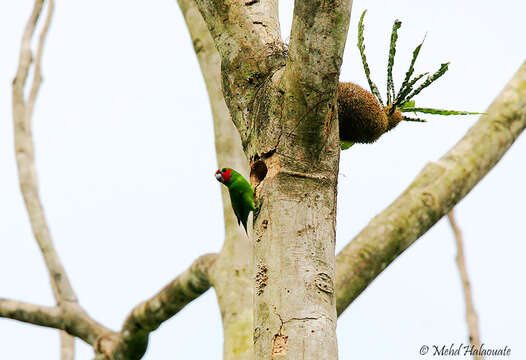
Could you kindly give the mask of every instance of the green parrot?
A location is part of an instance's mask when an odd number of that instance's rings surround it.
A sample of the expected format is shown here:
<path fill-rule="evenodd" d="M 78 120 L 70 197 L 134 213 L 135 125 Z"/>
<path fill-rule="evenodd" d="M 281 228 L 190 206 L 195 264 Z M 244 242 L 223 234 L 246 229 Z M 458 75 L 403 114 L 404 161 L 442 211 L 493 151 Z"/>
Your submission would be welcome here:
<path fill-rule="evenodd" d="M 254 193 L 252 188 L 248 181 L 240 174 L 236 171 L 230 168 L 222 168 L 217 170 L 214 177 L 228 188 L 233 209 L 239 223 L 242 223 L 247 234 L 248 234 L 247 228 L 247 224 L 249 213 L 255 210 Z"/>

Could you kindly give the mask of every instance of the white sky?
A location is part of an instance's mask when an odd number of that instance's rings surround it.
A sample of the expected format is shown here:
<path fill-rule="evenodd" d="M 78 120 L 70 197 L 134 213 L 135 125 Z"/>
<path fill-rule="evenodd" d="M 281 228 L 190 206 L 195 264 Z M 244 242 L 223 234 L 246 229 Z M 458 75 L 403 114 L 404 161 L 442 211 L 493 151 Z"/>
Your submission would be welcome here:
<path fill-rule="evenodd" d="M 185 269 L 198 255 L 219 250 L 224 236 L 218 183 L 212 175 L 217 167 L 214 151 L 212 123 L 206 92 L 184 23 L 176 1 L 59 1 L 43 58 L 44 81 L 35 111 L 34 130 L 41 193 L 54 241 L 83 306 L 98 320 L 117 330 L 133 306 L 150 296 Z M 526 58 L 524 35 L 525 4 L 520 1 L 374 1 L 355 0 L 341 79 L 366 85 L 356 46 L 356 23 L 363 9 L 367 7 L 365 42 L 373 78 L 384 94 L 388 40 L 394 18 L 402 20 L 395 69 L 395 84 L 400 84 L 415 46 L 428 33 L 415 71 L 434 71 L 442 62 L 451 61 L 450 72 L 416 98 L 417 105 L 483 112 Z M 454 258 L 456 249 L 448 225 L 442 220 L 394 263 L 349 308 L 338 322 L 340 359 L 418 359 L 420 346 L 467 342 L 463 297 Z M 526 235 L 523 227 L 526 174 L 524 163 L 526 139 L 522 136 L 490 174 L 458 206 L 457 215 L 464 234 L 469 269 L 484 342 L 487 347 L 512 347 L 511 359 L 526 359 L 526 347 L 523 341 L 525 291 L 523 269 Z M 404 123 L 373 145 L 356 146 L 342 154 L 338 207 L 337 249 L 341 249 L 371 218 L 396 198 L 427 161 L 437 159 L 454 144 L 477 119 L 473 117 L 435 117 L 425 124 Z M 0 296 L 49 305 L 54 303 L 44 263 L 33 239 L 17 183 L 12 137 L 11 82 L 15 72 L 22 30 L 34 1 L 0 1 Z M 213 291 L 208 292 L 152 334 L 145 359 L 220 359 L 222 351 L 220 316 Z M 57 331 L 0 319 L 0 359 L 59 359 Z M 283 37 L 290 31 L 292 1 L 280 1 Z M 78 340 L 78 359 L 91 359 L 92 349 Z"/>

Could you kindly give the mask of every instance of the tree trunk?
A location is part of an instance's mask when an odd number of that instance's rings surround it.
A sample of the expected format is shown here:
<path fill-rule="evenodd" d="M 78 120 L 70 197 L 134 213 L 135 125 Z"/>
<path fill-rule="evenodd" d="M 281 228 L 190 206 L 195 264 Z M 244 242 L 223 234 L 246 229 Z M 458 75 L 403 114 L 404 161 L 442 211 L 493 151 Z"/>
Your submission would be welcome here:
<path fill-rule="evenodd" d="M 351 1 L 338 1 L 328 4 L 313 2 L 296 2 L 289 50 L 283 43 L 280 35 L 276 1 L 218 3 L 196 0 L 196 4 L 211 34 L 221 59 L 222 88 L 225 100 L 251 166 L 250 178 L 256 194 L 257 209 L 254 215 L 254 273 L 255 289 L 254 312 L 255 359 L 271 359 L 278 356 L 283 359 L 337 359 L 336 312 L 333 281 L 337 182 L 340 144 L 336 106 L 336 93 L 341 62 L 349 22 Z"/>
<path fill-rule="evenodd" d="M 258 197 L 265 199 L 255 225 L 255 263 L 256 267 L 255 326 L 254 342 L 257 359 L 273 359 L 278 356 L 282 359 L 337 359 L 337 343 L 335 335 L 336 315 L 334 289 L 334 259 L 337 169 L 339 152 L 331 140 L 332 149 L 325 158 L 327 167 L 333 167 L 334 171 L 321 171 L 313 167 L 309 169 L 288 157 L 273 155 L 269 172 L 273 172 L 260 187 Z M 293 143 L 282 146 L 292 147 Z"/>

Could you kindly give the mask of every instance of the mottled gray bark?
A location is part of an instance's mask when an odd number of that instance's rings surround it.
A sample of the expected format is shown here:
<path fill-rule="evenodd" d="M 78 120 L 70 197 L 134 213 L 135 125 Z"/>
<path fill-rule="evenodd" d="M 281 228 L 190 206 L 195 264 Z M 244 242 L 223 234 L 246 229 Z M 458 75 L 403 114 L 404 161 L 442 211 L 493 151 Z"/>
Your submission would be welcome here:
<path fill-rule="evenodd" d="M 29 217 L 33 234 L 40 248 L 50 276 L 50 280 L 56 302 L 60 306 L 66 302 L 77 303 L 77 299 L 60 259 L 54 248 L 39 195 L 38 183 L 35 166 L 31 122 L 34 106 L 42 80 L 41 71 L 41 62 L 44 44 L 51 22 L 54 10 L 54 0 L 47 1 L 47 15 L 39 37 L 36 55 L 34 59 L 31 48 L 31 41 L 34 35 L 37 23 L 42 13 L 45 4 L 44 0 L 36 0 L 32 12 L 24 30 L 19 57 L 19 63 L 13 85 L 13 95 L 12 99 L 15 141 L 15 149 L 17 166 L 19 177 L 20 187 Z M 75 342 L 65 333 L 61 333 L 60 337 L 61 343 L 61 359 L 66 360 L 72 359 Z M 24 92 L 32 61 L 34 60 L 34 68 L 33 79 L 30 85 L 29 95 L 25 99 Z"/>
<path fill-rule="evenodd" d="M 224 97 L 234 123 L 238 129 L 244 149 L 251 163 L 251 181 L 256 190 L 256 199 L 259 204 L 254 223 L 254 263 L 255 269 L 254 338 L 256 359 L 269 359 L 279 356 L 285 359 L 337 359 L 336 318 L 333 279 L 337 180 L 339 156 L 339 140 L 335 98 L 341 62 L 350 14 L 351 1 L 321 3 L 312 1 L 296 2 L 288 57 L 280 36 L 276 1 L 243 2 L 231 1 L 220 3 L 196 0 L 203 19 L 207 24 L 221 58 L 222 81 Z"/>

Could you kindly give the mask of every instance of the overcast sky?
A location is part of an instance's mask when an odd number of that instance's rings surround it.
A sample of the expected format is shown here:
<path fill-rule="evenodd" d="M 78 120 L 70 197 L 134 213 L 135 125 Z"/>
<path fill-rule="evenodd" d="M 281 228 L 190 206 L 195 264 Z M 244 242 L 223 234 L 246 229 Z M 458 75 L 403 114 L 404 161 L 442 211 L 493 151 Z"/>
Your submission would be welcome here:
<path fill-rule="evenodd" d="M 211 115 L 205 88 L 185 25 L 175 0 L 138 1 L 58 0 L 43 59 L 44 80 L 34 114 L 34 136 L 41 194 L 55 243 L 81 303 L 91 315 L 113 329 L 118 329 L 133 306 L 152 295 L 181 272 L 199 255 L 220 250 L 224 235 L 219 186 L 213 175 L 216 168 Z M 483 112 L 526 58 L 523 2 L 514 0 L 370 1 L 355 0 L 340 80 L 367 85 L 356 46 L 357 21 L 362 11 L 367 8 L 365 39 L 371 74 L 384 94 L 388 42 L 394 18 L 402 20 L 395 69 L 395 86 L 399 86 L 415 46 L 427 35 L 415 72 L 435 71 L 442 62 L 451 61 L 450 72 L 416 98 L 416 105 Z M 467 342 L 463 296 L 454 259 L 456 250 L 448 224 L 442 220 L 398 259 L 346 310 L 337 323 L 340 359 L 420 359 L 419 347 Z M 499 164 L 457 207 L 457 217 L 464 234 L 468 266 L 485 347 L 512 347 L 511 359 L 525 359 L 524 331 L 526 294 L 524 280 L 526 172 L 525 168 L 526 138 L 519 138 Z M 436 160 L 460 139 L 477 117 L 428 117 L 429 123 L 404 123 L 372 145 L 357 145 L 342 154 L 338 197 L 337 250 L 341 249 L 370 219 L 393 201 L 428 161 Z M 18 186 L 12 137 L 11 84 L 16 68 L 21 37 L 33 0 L 0 1 L 0 296 L 53 306 L 54 302 L 48 276 L 30 228 Z M 212 289 L 152 333 L 146 359 L 221 359 L 222 333 L 218 306 Z M 59 359 L 59 339 L 56 331 L 0 318 L 0 359 Z M 283 39 L 289 36 L 292 12 L 292 1 L 279 2 Z M 77 359 L 91 359 L 92 348 L 77 340 Z"/>

